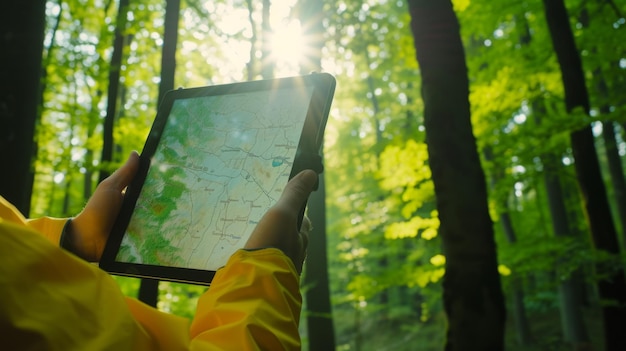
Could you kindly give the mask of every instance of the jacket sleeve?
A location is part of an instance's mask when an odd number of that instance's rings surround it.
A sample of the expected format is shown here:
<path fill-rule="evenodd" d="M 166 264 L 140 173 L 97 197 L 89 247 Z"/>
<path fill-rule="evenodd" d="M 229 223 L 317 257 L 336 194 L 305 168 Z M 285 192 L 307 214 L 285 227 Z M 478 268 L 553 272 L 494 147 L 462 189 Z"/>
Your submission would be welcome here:
<path fill-rule="evenodd" d="M 297 275 L 291 261 L 278 249 L 265 249 L 251 252 L 239 251 L 233 255 L 226 266 L 218 271 L 211 287 L 200 299 L 196 317 L 190 332 L 188 320 L 156 310 L 134 299 L 124 297 L 114 280 L 105 272 L 52 244 L 16 212 L 0 203 L 0 333 L 7 349 L 85 350 L 214 350 L 299 349 L 298 320 L 301 302 Z"/>
<path fill-rule="evenodd" d="M 152 310 L 153 320 L 144 324 L 145 315 L 135 315 L 132 306 L 136 301 L 127 302 L 116 283 L 107 273 L 52 244 L 40 234 L 28 227 L 0 218 L 0 333 L 3 337 L 3 347 L 9 350 L 184 350 L 189 346 L 189 320 Z M 159 334 L 159 328 L 168 330 L 166 334 Z"/>
<path fill-rule="evenodd" d="M 206 346 L 213 350 L 300 350 L 300 340 L 298 328 L 302 300 L 299 288 L 299 277 L 291 260 L 278 249 L 269 248 L 255 251 L 238 250 L 230 259 L 226 266 L 218 271 L 209 289 L 199 300 L 197 312 L 191 327 L 192 349 L 202 349 Z"/>
<path fill-rule="evenodd" d="M 10 203 L 0 196 L 0 217 L 4 220 L 28 227 L 43 235 L 54 244 L 58 244 L 64 226 L 67 221 L 67 218 L 60 218 L 44 217 L 36 219 L 27 219 Z"/>

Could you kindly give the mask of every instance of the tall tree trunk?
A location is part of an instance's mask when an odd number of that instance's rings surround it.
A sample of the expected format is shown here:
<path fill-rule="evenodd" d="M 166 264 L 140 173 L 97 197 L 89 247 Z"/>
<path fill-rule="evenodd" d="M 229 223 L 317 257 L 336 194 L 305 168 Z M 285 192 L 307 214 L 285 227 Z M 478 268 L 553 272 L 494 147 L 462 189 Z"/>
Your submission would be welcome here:
<path fill-rule="evenodd" d="M 271 0 L 263 0 L 262 2 L 263 6 L 262 11 L 262 41 L 261 45 L 262 49 L 261 66 L 261 74 L 264 79 L 270 79 L 274 77 L 274 64 L 273 59 L 271 56 L 271 42 L 272 32 L 270 20 L 270 16 Z"/>
<path fill-rule="evenodd" d="M 558 282 L 558 290 L 560 303 L 561 321 L 564 338 L 567 342 L 571 343 L 576 350 L 583 350 L 589 348 L 589 339 L 582 312 L 582 292 L 580 291 L 583 287 L 578 280 L 579 274 L 573 274 L 568 277 Z M 556 237 L 569 237 L 573 236 L 570 229 L 566 207 L 560 179 L 559 178 L 558 169 L 561 168 L 558 157 L 552 154 L 545 154 L 540 156 L 544 166 L 543 169 L 544 180 L 553 231 Z"/>
<path fill-rule="evenodd" d="M 158 104 L 160 104 L 166 92 L 170 90 L 174 89 L 174 84 L 176 65 L 176 56 L 178 39 L 178 35 L 180 11 L 180 0 L 167 0 L 166 5 L 163 41 L 161 67 L 161 72 L 159 88 Z"/>
<path fill-rule="evenodd" d="M 619 254 L 619 246 L 616 233 L 608 203 L 606 191 L 600 171 L 591 126 L 570 133 L 570 138 L 575 161 L 575 168 L 585 205 L 585 209 L 590 226 L 592 238 L 596 249 L 615 254 Z M 561 71 L 565 94 L 566 111 L 570 112 L 576 108 L 582 108 L 585 113 L 589 114 L 589 101 L 580 56 L 573 37 L 566 8 L 562 0 L 543 0 L 548 26 Z M 602 300 L 614 302 L 603 306 L 605 339 L 606 350 L 626 350 L 626 334 L 622 328 L 626 320 L 626 281 L 621 267 L 615 267 L 608 276 L 598 282 L 599 292 Z"/>
<path fill-rule="evenodd" d="M 161 65 L 161 77 L 159 87 L 158 104 L 159 106 L 166 92 L 174 88 L 174 83 L 176 63 L 176 57 L 180 11 L 180 0 L 167 0 L 166 5 Z M 152 306 L 156 307 L 158 300 L 158 287 L 159 281 L 154 279 L 141 279 L 138 297 L 141 301 Z"/>
<path fill-rule="evenodd" d="M 583 289 L 584 285 L 580 283 L 580 274 L 572 274 L 564 280 L 558 282 L 559 306 L 560 318 L 564 339 L 573 344 L 575 348 L 585 348 L 589 342 L 589 337 L 584 322 L 582 311 Z M 559 172 L 562 168 L 559 158 L 553 154 L 546 153 L 540 156 L 543 166 L 543 176 L 554 235 L 558 237 L 573 236 L 568 219 L 566 202 L 563 194 Z M 520 43 L 525 46 L 529 45 L 532 39 L 532 35 L 526 16 L 517 16 L 521 34 Z M 538 126 L 545 115 L 545 109 L 539 100 L 535 99 L 531 104 L 536 123 Z"/>
<path fill-rule="evenodd" d="M 48 68 L 53 56 L 53 52 L 55 48 L 56 40 L 56 36 L 58 32 L 63 15 L 63 11 L 62 0 L 60 0 L 58 5 L 59 7 L 59 11 L 57 15 L 55 24 L 52 31 L 50 42 L 45 50 L 45 56 L 42 63 L 42 71 L 40 89 L 40 97 L 39 102 L 40 114 L 43 110 L 44 100 L 44 94 L 47 88 Z"/>
<path fill-rule="evenodd" d="M 309 350 L 335 350 L 335 337 L 329 285 L 327 249 L 326 202 L 325 178 L 323 172 L 319 177 L 319 185 L 318 190 L 311 194 L 308 204 L 308 215 L 313 225 L 313 229 L 309 239 L 308 256 L 306 262 L 306 273 L 304 277 L 304 284 L 309 287 L 305 293 L 307 308 L 307 323 L 309 346 Z M 298 7 L 298 13 L 306 42 L 311 44 L 311 50 L 307 50 L 307 57 L 300 67 L 302 74 L 321 70 L 321 59 L 324 42 L 322 18 L 323 18 L 323 0 L 300 0 Z M 321 154 L 323 160 L 323 150 Z"/>
<path fill-rule="evenodd" d="M 104 120 L 103 131 L 103 147 L 101 157 L 101 162 L 102 168 L 99 175 L 99 183 L 110 175 L 109 163 L 113 161 L 113 150 L 114 146 L 113 131 L 116 114 L 120 76 L 122 62 L 124 43 L 124 34 L 126 25 L 129 0 L 120 0 L 116 22 L 113 50 L 109 72 L 106 115 Z"/>
<path fill-rule="evenodd" d="M 582 311 L 583 304 L 584 288 L 580 278 L 583 272 L 579 269 L 566 278 L 557 280 L 558 288 L 560 318 L 564 340 L 572 345 L 575 350 L 586 350 L 589 346 L 589 338 Z M 559 173 L 562 168 L 559 156 L 553 153 L 547 152 L 540 155 L 543 166 L 543 180 L 545 187 L 552 228 L 555 237 L 574 237 L 569 221 L 565 197 Z M 541 116 L 545 115 L 545 110 L 538 101 L 533 101 L 533 113 L 538 126 L 541 122 Z"/>
<path fill-rule="evenodd" d="M 623 252 L 626 252 L 626 184 L 623 171 L 621 158 L 619 154 L 615 133 L 614 122 L 612 121 L 604 121 L 602 133 L 608 165 L 611 182 L 615 199 L 618 217 L 622 232 L 622 236 Z"/>
<path fill-rule="evenodd" d="M 93 84 L 96 89 L 91 90 L 91 85 L 89 81 L 85 79 L 84 85 L 90 89 L 89 94 L 91 97 L 91 104 L 88 116 L 86 135 L 87 144 L 93 138 L 100 123 L 100 116 L 99 105 L 103 98 L 103 92 L 97 83 Z M 93 180 L 95 172 L 94 161 L 95 153 L 92 148 L 87 147 L 84 159 L 84 165 L 85 169 L 83 187 L 83 198 L 84 202 L 88 201 L 93 191 Z M 97 46 L 96 51 L 100 52 L 100 48 L 106 44 L 103 39 L 108 32 L 108 28 L 102 27 L 100 35 L 100 39 Z M 105 59 L 102 55 L 98 55 L 94 67 L 100 68 L 105 66 Z M 114 1 L 108 0 L 104 7 L 101 15 L 106 17 Z M 92 75 L 99 77 L 105 73 L 99 70 Z"/>
<path fill-rule="evenodd" d="M 257 29 L 257 25 L 254 19 L 254 6 L 252 0 L 246 0 L 248 11 L 249 16 L 248 16 L 251 28 L 250 48 L 249 61 L 246 65 L 247 69 L 247 80 L 250 81 L 254 80 L 256 76 L 256 55 L 258 39 Z"/>
<path fill-rule="evenodd" d="M 309 45 L 312 50 L 304 50 L 301 65 L 301 73 L 305 74 L 322 71 L 321 58 L 322 54 L 321 51 L 325 44 L 325 36 L 324 38 L 325 29 L 323 23 L 324 15 L 323 8 L 324 0 L 299 0 L 298 5 L 298 13 L 301 25 L 302 36 L 305 43 Z"/>
<path fill-rule="evenodd" d="M 417 57 L 422 77 L 422 95 L 425 107 L 424 114 L 427 142 L 440 222 L 440 233 L 446 258 L 446 271 L 443 281 L 443 292 L 444 305 L 448 318 L 448 326 L 446 350 L 504 350 L 505 307 L 500 282 L 493 228 L 488 209 L 485 179 L 478 155 L 470 119 L 469 88 L 465 58 L 458 22 L 450 1 L 410 0 L 409 7 Z"/>
<path fill-rule="evenodd" d="M 29 215 L 34 174 L 33 157 L 35 147 L 35 126 L 38 120 L 42 63 L 42 56 L 45 22 L 45 0 L 35 1 L 0 1 L 0 162 L 4 171 L 0 172 L 0 194 L 13 204 L 24 214 Z"/>
<path fill-rule="evenodd" d="M 606 120 L 602 122 L 602 133 L 610 178 L 613 189 L 614 200 L 623 239 L 623 249 L 626 253 L 626 179 L 625 181 L 621 157 L 618 150 L 613 120 Z M 604 78 L 601 67 L 597 67 L 592 71 L 593 83 L 597 93 L 601 98 L 602 103 L 600 104 L 599 111 L 601 116 L 606 116 L 610 114 L 611 110 L 610 105 L 606 99 L 611 95 L 605 79 Z M 579 21 L 585 29 L 589 27 L 591 17 L 586 6 L 581 11 L 579 17 Z M 591 51 L 593 55 L 597 55 L 598 47 L 592 47 Z M 615 12 L 619 15 L 619 11 Z"/>
<path fill-rule="evenodd" d="M 609 120 L 602 123 L 603 127 L 602 133 L 608 165 L 611 182 L 613 190 L 623 241 L 623 251 L 626 252 L 626 181 L 624 177 L 624 172 L 622 166 L 622 161 L 618 150 L 614 125 L 614 121 Z M 609 96 L 609 88 L 599 68 L 595 70 L 593 75 L 596 82 L 597 93 L 603 96 Z M 608 103 L 603 103 L 600 107 L 600 115 L 608 115 L 610 112 L 610 108 Z"/>
<path fill-rule="evenodd" d="M 516 275 L 512 277 L 511 292 L 511 299 L 513 318 L 515 322 L 516 334 L 519 344 L 523 346 L 529 346 L 532 342 L 532 338 L 529 321 L 528 320 L 524 303 L 524 294 L 522 277 Z M 517 236 L 513 226 L 510 214 L 510 209 L 508 197 L 498 197 L 496 200 L 499 216 L 501 226 L 508 243 L 514 245 L 517 241 Z M 491 174 L 491 190 L 497 194 L 496 187 L 498 183 L 504 176 L 504 169 L 498 165 L 494 165 L 494 169 Z M 483 151 L 484 156 L 487 161 L 493 161 L 493 153 L 490 147 L 486 147 Z"/>

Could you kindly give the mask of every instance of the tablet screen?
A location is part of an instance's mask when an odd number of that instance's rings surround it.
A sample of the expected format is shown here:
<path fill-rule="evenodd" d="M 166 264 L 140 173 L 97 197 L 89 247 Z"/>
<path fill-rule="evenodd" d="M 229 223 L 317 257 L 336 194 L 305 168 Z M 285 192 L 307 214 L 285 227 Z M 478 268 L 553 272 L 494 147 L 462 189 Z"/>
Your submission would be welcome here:
<path fill-rule="evenodd" d="M 258 221 L 267 209 L 275 203 L 287 182 L 308 108 L 312 87 L 302 91 L 282 89 L 278 91 L 261 91 L 248 93 L 192 98 L 174 101 L 133 214 L 116 260 L 122 262 L 133 262 L 156 265 L 214 270 L 223 265 L 236 248 L 242 247 Z"/>
<path fill-rule="evenodd" d="M 255 226 L 263 215 L 277 200 L 290 177 L 295 175 L 294 162 L 306 143 L 319 147 L 319 140 L 304 140 L 307 128 L 317 128 L 308 138 L 318 138 L 327 116 L 328 108 L 322 108 L 326 116 L 312 116 L 319 108 L 313 108 L 316 84 L 286 84 L 283 79 L 282 84 L 239 83 L 224 89 L 193 90 L 195 92 L 174 91 L 160 108 L 159 113 L 141 156 L 147 166 L 140 186 L 134 185 L 135 195 L 126 193 L 132 202 L 132 210 L 126 209 L 128 219 L 117 219 L 126 223 L 121 234 L 105 251 L 105 256 L 112 256 L 114 262 L 136 267 L 147 266 L 213 271 L 224 265 L 233 253 L 244 245 Z M 171 280 L 190 280 L 176 278 L 176 271 L 171 271 Z M 161 276 L 160 272 L 152 272 L 149 276 Z"/>

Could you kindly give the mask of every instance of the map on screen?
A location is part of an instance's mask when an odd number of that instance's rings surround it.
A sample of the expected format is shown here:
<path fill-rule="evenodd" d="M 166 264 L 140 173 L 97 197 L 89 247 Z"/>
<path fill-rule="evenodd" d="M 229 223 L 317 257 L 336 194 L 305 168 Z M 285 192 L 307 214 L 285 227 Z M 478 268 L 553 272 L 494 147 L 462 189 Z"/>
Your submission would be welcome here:
<path fill-rule="evenodd" d="M 131 219 L 115 261 L 196 269 L 215 270 L 224 265 L 231 254 L 243 246 L 263 214 L 276 202 L 288 180 L 307 113 L 313 88 L 283 89 L 182 99 L 174 101 Z"/>

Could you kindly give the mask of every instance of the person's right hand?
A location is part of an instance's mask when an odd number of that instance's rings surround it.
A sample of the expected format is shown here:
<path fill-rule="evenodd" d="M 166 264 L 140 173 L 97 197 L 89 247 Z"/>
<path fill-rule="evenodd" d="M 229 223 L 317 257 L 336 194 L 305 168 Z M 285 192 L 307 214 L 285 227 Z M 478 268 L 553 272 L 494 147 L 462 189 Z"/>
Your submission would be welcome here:
<path fill-rule="evenodd" d="M 311 170 L 305 170 L 298 174 L 289 181 L 276 205 L 270 208 L 258 223 L 244 247 L 248 250 L 267 248 L 277 248 L 283 251 L 293 262 L 298 272 L 301 272 L 303 263 L 306 256 L 306 249 L 308 242 L 308 220 L 303 220 L 302 231 L 297 226 L 298 217 L 302 208 L 305 204 L 317 181 L 317 174 Z"/>
<path fill-rule="evenodd" d="M 124 165 L 99 184 L 96 190 L 89 200 L 82 212 L 76 216 L 66 230 L 72 251 L 77 255 L 90 262 L 98 262 L 102 255 L 107 239 L 122 205 L 125 189 L 131 182 L 139 167 L 139 155 L 133 151 Z"/>

